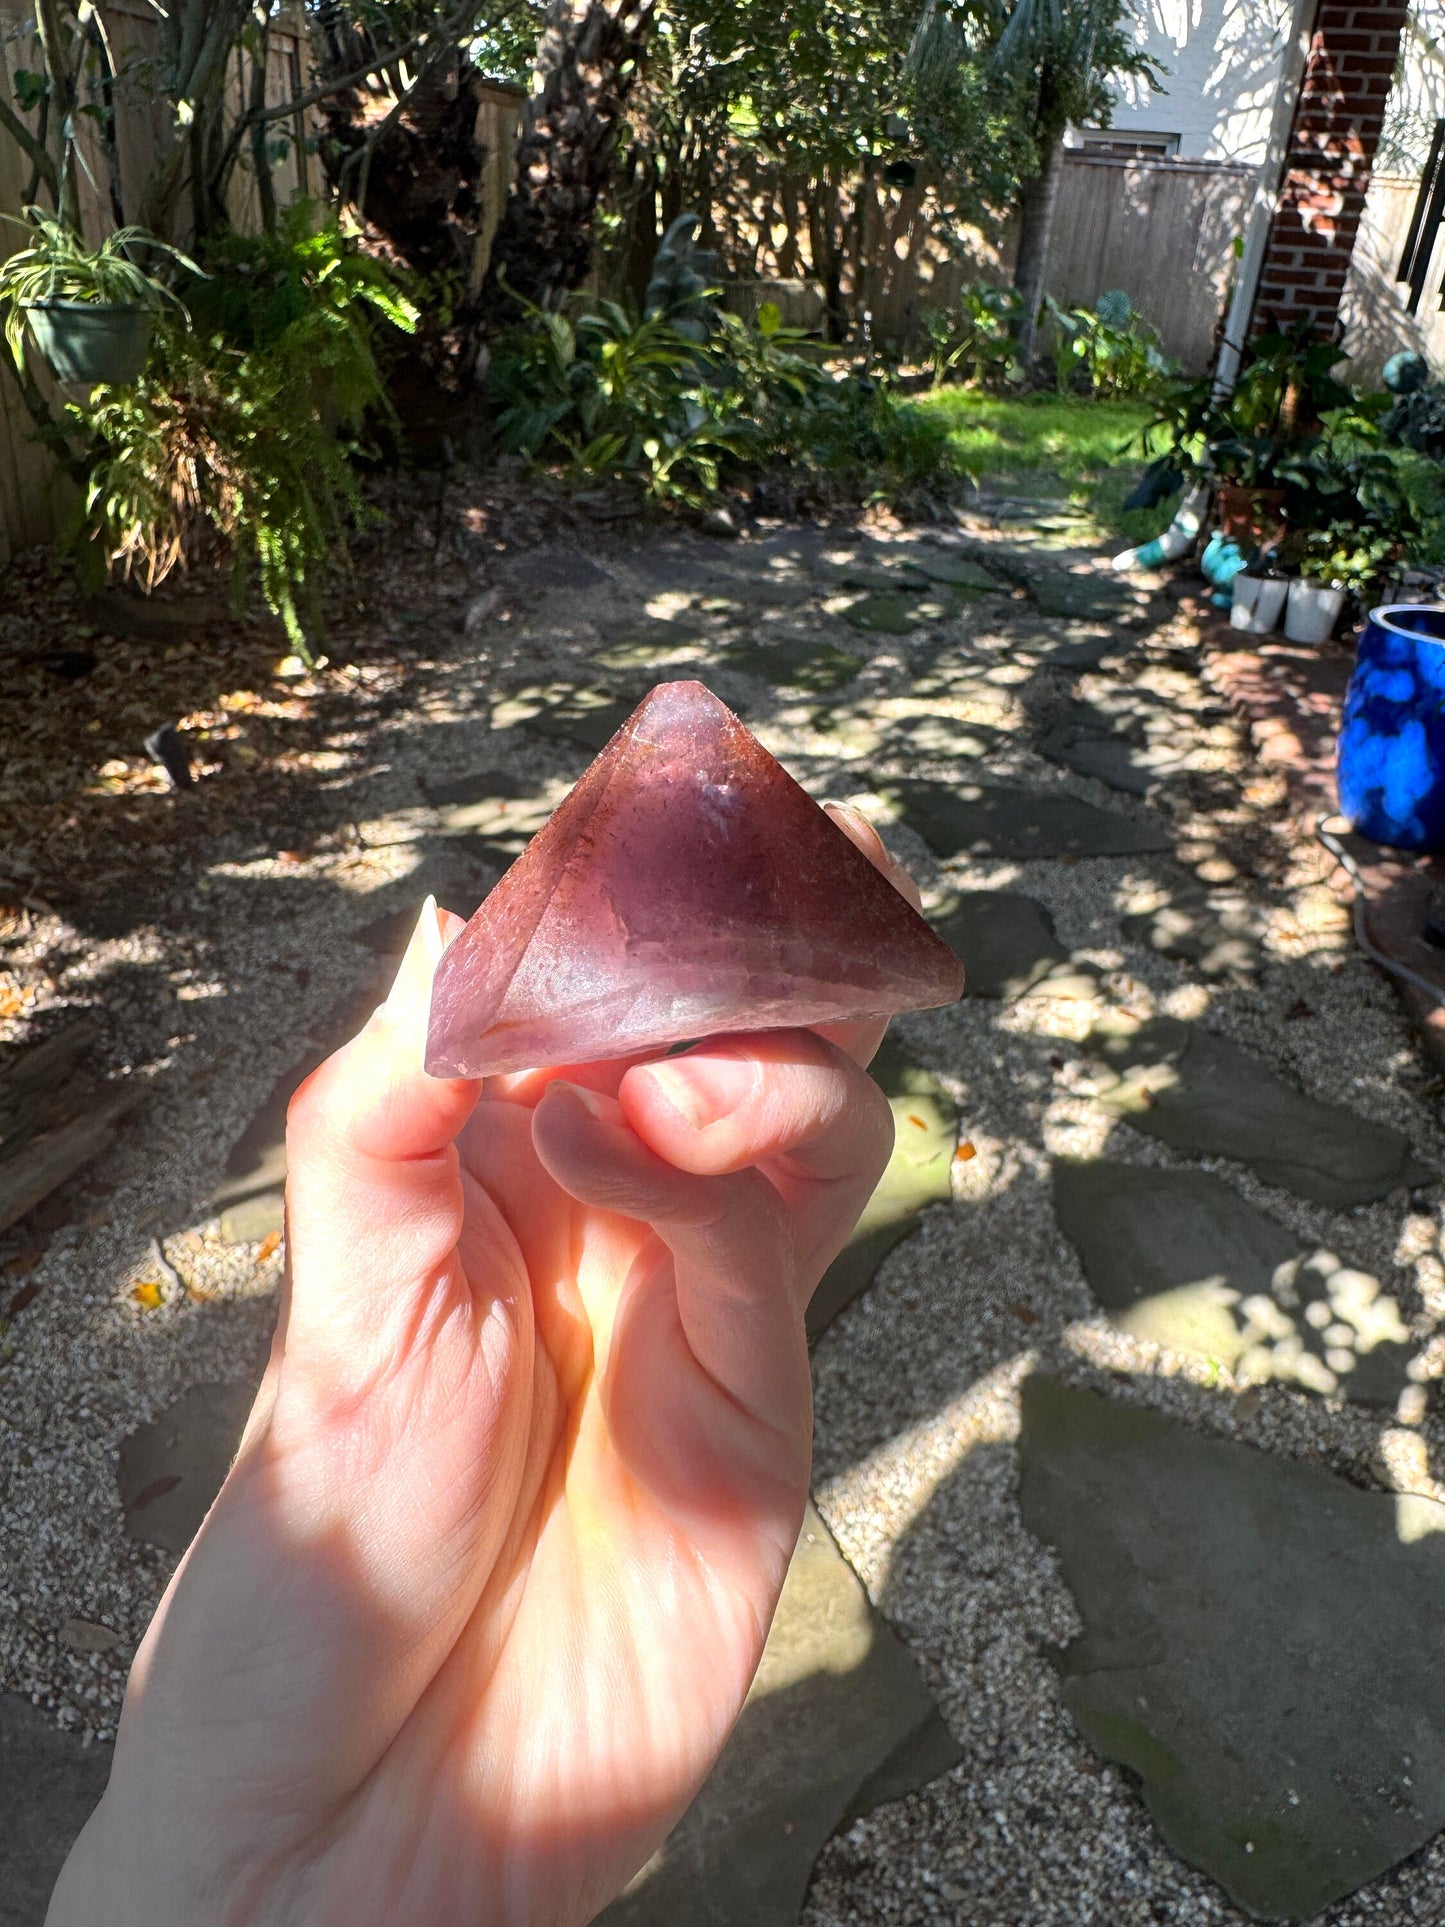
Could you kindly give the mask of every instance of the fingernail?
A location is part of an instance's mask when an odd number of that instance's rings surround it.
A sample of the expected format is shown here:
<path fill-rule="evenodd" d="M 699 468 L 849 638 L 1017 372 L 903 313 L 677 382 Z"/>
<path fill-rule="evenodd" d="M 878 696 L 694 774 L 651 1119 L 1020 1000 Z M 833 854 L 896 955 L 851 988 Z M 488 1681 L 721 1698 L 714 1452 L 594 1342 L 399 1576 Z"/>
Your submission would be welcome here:
<path fill-rule="evenodd" d="M 604 1118 L 608 1113 L 607 1103 L 601 1095 L 591 1090 L 563 1079 L 554 1079 L 548 1086 L 548 1092 L 557 1091 L 569 1096 L 592 1118 Z"/>
<path fill-rule="evenodd" d="M 877 830 L 865 815 L 857 808 L 849 804 L 831 800 L 824 802 L 821 806 L 846 833 L 848 828 L 861 833 L 871 841 L 881 846 L 881 839 Z"/>
<path fill-rule="evenodd" d="M 435 898 L 429 895 L 425 901 L 390 990 L 381 1008 L 392 1022 L 404 1022 L 429 1006 L 431 983 L 435 968 L 444 947 L 439 913 Z"/>
<path fill-rule="evenodd" d="M 756 1089 L 761 1071 L 756 1062 L 740 1057 L 700 1055 L 644 1067 L 644 1074 L 655 1081 L 667 1102 L 695 1129 L 704 1129 L 735 1111 Z"/>
<path fill-rule="evenodd" d="M 420 918 L 419 925 L 428 961 L 434 970 L 446 947 L 442 932 L 440 911 L 435 896 L 429 894 L 425 900 Z"/>

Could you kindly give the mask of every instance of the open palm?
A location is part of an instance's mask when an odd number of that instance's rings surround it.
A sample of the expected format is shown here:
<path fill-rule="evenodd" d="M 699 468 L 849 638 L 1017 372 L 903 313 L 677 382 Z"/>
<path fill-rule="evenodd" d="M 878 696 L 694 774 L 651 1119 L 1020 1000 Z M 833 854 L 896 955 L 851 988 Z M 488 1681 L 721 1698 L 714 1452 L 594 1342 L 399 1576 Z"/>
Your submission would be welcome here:
<path fill-rule="evenodd" d="M 731 1728 L 758 1661 L 806 1501 L 811 1422 L 803 1308 L 882 1170 L 892 1134 L 888 1108 L 857 1062 L 877 1045 L 880 1024 L 716 1040 L 680 1057 L 474 1082 L 430 1080 L 420 1069 L 427 989 L 447 924 L 427 910 L 387 1006 L 297 1094 L 289 1125 L 289 1285 L 270 1365 L 232 1472 L 164 1598 L 131 1674 L 110 1789 L 67 1864 L 51 1906 L 50 1927 L 483 1927 L 587 1922 L 646 1860 L 693 1794 Z"/>

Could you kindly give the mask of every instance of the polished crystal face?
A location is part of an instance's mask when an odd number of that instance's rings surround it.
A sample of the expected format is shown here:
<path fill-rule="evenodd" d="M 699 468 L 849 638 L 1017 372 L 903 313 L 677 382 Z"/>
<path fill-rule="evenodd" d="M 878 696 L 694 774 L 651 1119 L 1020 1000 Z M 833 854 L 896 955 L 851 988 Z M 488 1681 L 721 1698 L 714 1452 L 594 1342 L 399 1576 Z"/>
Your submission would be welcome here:
<path fill-rule="evenodd" d="M 608 744 L 442 957 L 434 982 L 426 1068 L 436 1075 L 467 1076 L 620 1057 L 711 1034 L 827 1022 L 950 1003 L 962 992 L 962 968 L 954 954 L 727 708 L 699 682 L 674 682 L 657 686 Z"/>

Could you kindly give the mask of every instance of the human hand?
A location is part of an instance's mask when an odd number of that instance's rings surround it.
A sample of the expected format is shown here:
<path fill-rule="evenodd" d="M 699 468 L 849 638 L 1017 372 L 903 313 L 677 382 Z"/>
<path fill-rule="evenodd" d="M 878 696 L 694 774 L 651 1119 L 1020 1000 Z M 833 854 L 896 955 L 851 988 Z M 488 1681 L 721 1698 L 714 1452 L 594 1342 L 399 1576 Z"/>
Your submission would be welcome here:
<path fill-rule="evenodd" d="M 882 1023 L 714 1039 L 676 1057 L 466 1082 L 429 1079 L 421 1068 L 432 969 L 459 921 L 428 904 L 386 1005 L 296 1095 L 288 1123 L 288 1275 L 271 1360 L 231 1472 L 142 1641 L 126 1694 L 110 1787 L 61 1874 L 48 1927 L 567 1927 L 590 1920 L 654 1850 L 702 1782 L 735 1719 L 759 1659 L 806 1503 L 812 1432 L 804 1307 L 881 1174 L 893 1138 L 889 1108 L 864 1071 Z M 839 814 L 840 825 L 917 901 L 865 823 Z"/>

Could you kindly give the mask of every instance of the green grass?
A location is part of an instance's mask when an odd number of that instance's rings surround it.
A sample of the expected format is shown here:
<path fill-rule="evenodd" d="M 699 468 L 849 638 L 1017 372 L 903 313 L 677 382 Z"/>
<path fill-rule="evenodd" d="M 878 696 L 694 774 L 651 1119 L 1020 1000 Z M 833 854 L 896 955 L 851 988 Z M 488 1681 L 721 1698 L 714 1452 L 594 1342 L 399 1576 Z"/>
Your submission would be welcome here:
<path fill-rule="evenodd" d="M 1122 506 L 1136 482 L 1139 470 L 1137 466 L 1107 472 L 1097 480 L 1084 486 L 1080 492 L 1088 509 L 1102 530 L 1134 546 L 1140 546 L 1161 534 L 1171 521 L 1180 501 L 1180 493 L 1176 492 L 1154 508 L 1129 510 Z"/>
<path fill-rule="evenodd" d="M 949 446 L 961 466 L 976 476 L 1013 474 L 1024 471 L 1048 470 L 1069 481 L 1084 480 L 1111 468 L 1140 466 L 1137 436 L 1152 418 L 1153 408 L 1144 401 L 1100 401 L 1046 394 L 1018 397 L 990 395 L 955 386 L 942 386 L 912 398 L 915 406 L 947 425 Z"/>

